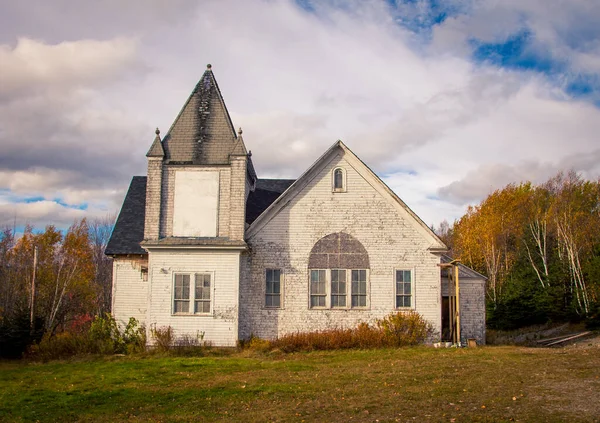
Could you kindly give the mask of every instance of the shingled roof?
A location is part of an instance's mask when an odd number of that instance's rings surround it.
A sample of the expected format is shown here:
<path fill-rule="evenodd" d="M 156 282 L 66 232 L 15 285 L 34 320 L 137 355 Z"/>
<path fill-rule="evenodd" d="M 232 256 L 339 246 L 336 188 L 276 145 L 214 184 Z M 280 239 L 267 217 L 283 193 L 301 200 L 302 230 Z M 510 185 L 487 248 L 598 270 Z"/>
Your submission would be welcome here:
<path fill-rule="evenodd" d="M 238 138 L 210 65 L 207 65 L 207 69 L 196 86 L 169 130 L 162 140 L 166 163 L 177 164 L 196 164 L 209 165 L 228 164 L 230 154 L 246 150 L 242 140 Z"/>
<path fill-rule="evenodd" d="M 145 250 L 140 247 L 139 243 L 143 240 L 144 233 L 146 187 L 147 178 L 143 176 L 134 176 L 131 182 L 120 212 L 116 222 L 110 239 L 105 250 L 105 255 L 140 254 L 147 254 Z"/>
<path fill-rule="evenodd" d="M 250 224 L 284 192 L 295 180 L 289 179 L 258 179 L 256 183 L 256 189 L 249 195 L 246 206 L 246 223 Z"/>
<path fill-rule="evenodd" d="M 105 252 L 108 255 L 148 254 L 140 245 L 144 237 L 146 185 L 147 178 L 143 176 L 134 176 L 131 183 Z M 250 193 L 246 206 L 246 222 L 251 223 L 294 182 L 294 180 L 284 179 L 257 179 L 255 191 Z"/>

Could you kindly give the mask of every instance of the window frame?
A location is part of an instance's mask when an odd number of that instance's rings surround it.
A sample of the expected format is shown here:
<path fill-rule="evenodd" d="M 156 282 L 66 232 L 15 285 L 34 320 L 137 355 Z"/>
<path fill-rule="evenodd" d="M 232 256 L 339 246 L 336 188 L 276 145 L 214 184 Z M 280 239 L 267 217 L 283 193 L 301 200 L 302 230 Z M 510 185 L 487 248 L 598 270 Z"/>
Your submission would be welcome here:
<path fill-rule="evenodd" d="M 416 305 L 415 286 L 415 268 L 394 268 L 393 278 L 394 292 L 393 303 L 394 309 L 399 310 L 414 310 Z M 410 306 L 398 306 L 398 296 L 406 297 L 407 295 L 403 293 L 401 294 L 398 293 L 398 287 L 397 276 L 398 272 L 409 272 L 411 280 L 410 281 L 410 291 L 411 289 L 410 298 L 411 302 Z"/>
<path fill-rule="evenodd" d="M 322 269 L 308 269 L 308 306 L 309 310 L 370 310 L 370 269 L 356 269 L 328 268 Z M 365 281 L 366 285 L 365 290 L 366 304 L 363 306 L 352 306 L 352 298 L 353 294 L 352 287 L 352 271 L 365 271 Z M 325 275 L 325 306 L 312 306 L 312 271 L 324 271 Z M 332 271 L 345 271 L 345 306 L 339 306 L 333 305 L 333 296 L 339 294 L 333 294 L 332 283 Z M 322 294 L 314 294 L 316 295 L 323 296 Z"/>
<path fill-rule="evenodd" d="M 265 309 L 274 310 L 283 309 L 284 289 L 284 273 L 283 269 L 273 266 L 271 267 L 265 267 L 264 271 L 263 296 L 263 308 Z M 267 295 L 276 295 L 267 293 L 267 271 L 279 271 L 279 306 L 271 306 L 267 305 Z"/>
<path fill-rule="evenodd" d="M 329 309 L 329 293 L 330 289 L 329 286 L 330 280 L 329 273 L 328 269 L 309 269 L 308 282 L 309 282 L 308 293 L 308 303 L 309 309 Z M 312 271 L 320 272 L 324 272 L 325 278 L 324 282 L 325 286 L 325 294 L 313 294 L 312 285 L 313 284 L 312 277 Z M 313 306 L 312 303 L 313 296 L 325 297 L 325 304 L 322 306 Z M 321 281 L 319 279 L 319 284 Z"/>
<path fill-rule="evenodd" d="M 353 309 L 370 309 L 370 291 L 369 274 L 368 269 L 351 269 L 351 273 L 355 271 L 365 271 L 365 305 L 360 305 L 352 306 L 352 296 L 356 296 L 363 295 L 359 293 L 355 294 L 351 285 L 350 287 L 350 302 L 349 306 Z M 352 274 L 350 274 L 350 286 L 352 283 Z"/>
<path fill-rule="evenodd" d="M 329 291 L 328 295 L 329 299 L 329 308 L 334 309 L 347 309 L 349 306 L 348 300 L 349 294 L 348 277 L 349 269 L 327 269 L 329 274 Z M 338 285 L 338 291 L 340 282 L 344 283 L 345 291 L 343 294 L 339 294 L 339 290 L 335 295 L 333 292 L 333 287 L 334 281 L 333 274 L 334 270 L 336 272 L 338 277 L 336 282 Z M 344 306 L 334 305 L 334 296 L 338 298 L 344 298 Z M 339 276 L 339 272 L 344 271 L 344 280 L 340 281 Z"/>
<path fill-rule="evenodd" d="M 337 166 L 339 167 L 335 167 L 332 171 L 332 180 L 331 184 L 332 188 L 332 192 L 337 193 L 343 192 L 347 192 L 347 187 L 346 170 L 342 167 Z M 335 179 L 336 173 L 338 170 L 341 172 L 342 178 L 342 185 L 341 189 L 336 187 Z"/>
<path fill-rule="evenodd" d="M 214 311 L 214 298 L 215 288 L 214 281 L 215 283 L 214 272 L 210 271 L 203 271 L 181 272 L 177 271 L 172 273 L 171 288 L 171 316 L 212 316 Z M 210 284 L 209 291 L 210 295 L 209 304 L 209 312 L 196 312 L 196 275 L 210 276 Z M 175 301 L 185 301 L 185 299 L 176 300 L 175 295 L 175 286 L 177 275 L 188 276 L 190 281 L 188 304 L 188 312 L 179 312 L 175 311 Z"/>

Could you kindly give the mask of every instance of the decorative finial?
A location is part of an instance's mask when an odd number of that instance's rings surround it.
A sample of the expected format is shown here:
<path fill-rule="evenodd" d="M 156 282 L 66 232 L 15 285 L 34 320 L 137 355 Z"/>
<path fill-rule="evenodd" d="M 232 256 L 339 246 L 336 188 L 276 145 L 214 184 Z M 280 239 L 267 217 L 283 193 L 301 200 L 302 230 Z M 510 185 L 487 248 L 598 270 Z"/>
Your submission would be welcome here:
<path fill-rule="evenodd" d="M 158 136 L 160 133 L 160 131 L 158 127 L 157 127 L 155 131 L 155 134 Z"/>
<path fill-rule="evenodd" d="M 238 130 L 238 134 L 241 135 L 242 135 L 243 132 L 241 126 Z"/>
<path fill-rule="evenodd" d="M 251 149 L 248 153 L 248 157 L 251 157 L 252 155 Z"/>
<path fill-rule="evenodd" d="M 212 66 L 211 64 L 207 64 L 207 70 L 211 70 Z"/>

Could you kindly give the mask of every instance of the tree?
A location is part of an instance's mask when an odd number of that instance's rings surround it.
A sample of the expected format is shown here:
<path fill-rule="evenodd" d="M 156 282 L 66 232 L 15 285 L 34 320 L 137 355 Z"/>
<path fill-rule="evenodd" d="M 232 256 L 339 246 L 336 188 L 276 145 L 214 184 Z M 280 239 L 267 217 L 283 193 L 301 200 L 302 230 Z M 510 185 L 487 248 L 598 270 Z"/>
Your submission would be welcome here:
<path fill-rule="evenodd" d="M 89 235 L 93 258 L 94 270 L 94 283 L 96 291 L 96 314 L 101 316 L 110 311 L 111 307 L 112 291 L 112 260 L 105 255 L 104 252 L 110 238 L 115 220 L 115 215 L 108 215 L 104 217 L 91 220 L 89 224 Z"/>

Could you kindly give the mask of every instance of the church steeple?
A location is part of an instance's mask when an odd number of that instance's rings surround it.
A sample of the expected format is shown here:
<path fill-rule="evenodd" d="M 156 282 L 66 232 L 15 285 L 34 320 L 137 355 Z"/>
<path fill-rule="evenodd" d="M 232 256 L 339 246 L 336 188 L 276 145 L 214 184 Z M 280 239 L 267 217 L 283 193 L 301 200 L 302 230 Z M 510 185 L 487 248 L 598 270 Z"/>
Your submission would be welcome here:
<path fill-rule="evenodd" d="M 228 164 L 230 155 L 236 147 L 238 139 L 233 125 L 211 67 L 209 63 L 202 77 L 195 87 L 190 96 L 172 125 L 162 142 L 164 149 L 166 163 L 178 164 L 207 165 Z"/>

